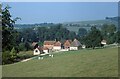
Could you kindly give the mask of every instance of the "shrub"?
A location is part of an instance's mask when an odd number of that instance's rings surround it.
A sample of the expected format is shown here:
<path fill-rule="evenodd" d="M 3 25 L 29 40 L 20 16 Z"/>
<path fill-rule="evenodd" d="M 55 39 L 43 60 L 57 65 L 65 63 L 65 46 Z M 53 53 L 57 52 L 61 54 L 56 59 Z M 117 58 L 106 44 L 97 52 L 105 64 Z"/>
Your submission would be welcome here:
<path fill-rule="evenodd" d="M 10 51 L 5 51 L 3 52 L 2 53 L 2 64 L 10 64 L 11 63 L 10 58 Z"/>
<path fill-rule="evenodd" d="M 21 52 L 17 55 L 20 60 L 26 59 L 34 56 L 33 53 L 33 51 L 25 51 L 27 52 L 23 51 Z"/>
<path fill-rule="evenodd" d="M 10 57 L 13 61 L 17 56 L 16 51 L 14 47 L 13 47 L 10 53 Z"/>
<path fill-rule="evenodd" d="M 2 52 L 2 64 L 7 64 L 14 63 L 16 58 L 17 58 L 17 56 L 15 48 L 13 47 L 11 51 L 6 51 Z"/>
<path fill-rule="evenodd" d="M 19 46 L 19 51 L 25 51 L 26 49 L 25 48 L 25 44 L 24 43 L 20 43 Z"/>

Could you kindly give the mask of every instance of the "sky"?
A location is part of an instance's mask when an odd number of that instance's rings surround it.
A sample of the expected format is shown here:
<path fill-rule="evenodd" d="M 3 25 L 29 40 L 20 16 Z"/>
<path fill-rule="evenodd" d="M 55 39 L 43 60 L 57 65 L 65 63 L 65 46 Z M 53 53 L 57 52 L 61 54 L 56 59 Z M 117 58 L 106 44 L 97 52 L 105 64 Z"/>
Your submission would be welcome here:
<path fill-rule="evenodd" d="M 18 17 L 22 18 L 15 23 L 20 24 L 27 24 L 42 23 L 46 22 L 51 23 L 55 23 L 70 22 L 81 21 L 94 20 L 98 20 L 105 19 L 105 17 L 111 17 L 118 16 L 118 3 L 116 2 L 2 2 L 3 6 L 7 5 L 7 4 L 11 7 L 10 11 L 13 18 Z"/>
<path fill-rule="evenodd" d="M 1 2 L 119 2 L 119 0 L 1 0 Z"/>

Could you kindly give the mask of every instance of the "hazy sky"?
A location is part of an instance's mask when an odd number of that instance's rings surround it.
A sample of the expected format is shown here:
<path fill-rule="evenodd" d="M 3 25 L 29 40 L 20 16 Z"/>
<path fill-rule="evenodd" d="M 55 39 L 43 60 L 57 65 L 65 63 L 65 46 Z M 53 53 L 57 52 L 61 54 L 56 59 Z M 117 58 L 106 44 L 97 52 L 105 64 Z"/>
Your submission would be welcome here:
<path fill-rule="evenodd" d="M 98 20 L 103 19 L 108 16 L 109 17 L 119 16 L 118 15 L 118 3 L 116 2 L 8 2 L 2 4 L 4 5 L 8 4 L 8 5 L 13 8 L 10 9 L 11 15 L 12 13 L 13 18 L 18 17 L 20 17 L 22 20 L 17 21 L 16 23 L 31 23 L 29 24 L 33 23 L 37 23 L 50 22 L 56 23 L 65 22 L 77 21 L 94 20 Z"/>

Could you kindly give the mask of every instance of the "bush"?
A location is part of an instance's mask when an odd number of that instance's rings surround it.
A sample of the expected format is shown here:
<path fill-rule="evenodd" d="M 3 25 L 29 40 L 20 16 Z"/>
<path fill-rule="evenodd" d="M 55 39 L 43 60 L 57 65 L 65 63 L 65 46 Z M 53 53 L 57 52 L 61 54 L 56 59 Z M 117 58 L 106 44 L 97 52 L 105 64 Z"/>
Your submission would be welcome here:
<path fill-rule="evenodd" d="M 26 42 L 28 43 L 20 43 L 18 47 L 19 51 L 24 51 L 33 50 L 32 45 L 31 47 L 30 43 Z"/>
<path fill-rule="evenodd" d="M 34 55 L 33 56 L 33 51 L 25 51 L 27 52 L 24 51 L 20 52 L 17 56 L 19 57 L 17 58 L 21 60 L 33 57 Z"/>
<path fill-rule="evenodd" d="M 7 64 L 14 63 L 16 58 L 17 58 L 17 56 L 15 48 L 13 47 L 11 51 L 6 51 L 2 52 L 2 64 Z"/>
<path fill-rule="evenodd" d="M 19 46 L 19 51 L 25 51 L 25 44 L 24 43 L 20 43 Z"/>
<path fill-rule="evenodd" d="M 8 64 L 12 63 L 10 60 L 10 51 L 4 51 L 6 52 L 2 52 L 2 64 Z"/>
<path fill-rule="evenodd" d="M 14 47 L 13 47 L 10 53 L 10 57 L 13 61 L 17 56 L 16 51 Z"/>

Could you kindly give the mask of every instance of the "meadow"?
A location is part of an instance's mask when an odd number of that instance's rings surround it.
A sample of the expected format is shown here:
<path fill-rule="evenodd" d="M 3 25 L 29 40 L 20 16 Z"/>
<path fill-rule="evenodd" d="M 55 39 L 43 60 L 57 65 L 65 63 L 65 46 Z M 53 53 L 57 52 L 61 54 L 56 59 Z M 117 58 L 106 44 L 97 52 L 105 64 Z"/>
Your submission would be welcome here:
<path fill-rule="evenodd" d="M 63 52 L 55 53 L 53 58 L 49 57 L 44 58 L 43 60 L 33 59 L 26 62 L 20 62 L 12 64 L 7 65 L 3 65 L 2 68 L 2 73 L 3 77 L 117 77 L 118 75 L 118 48 L 116 47 L 112 48 L 111 46 L 111 48 L 95 49 L 82 49 L 77 51 L 73 51 Z"/>

